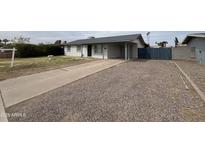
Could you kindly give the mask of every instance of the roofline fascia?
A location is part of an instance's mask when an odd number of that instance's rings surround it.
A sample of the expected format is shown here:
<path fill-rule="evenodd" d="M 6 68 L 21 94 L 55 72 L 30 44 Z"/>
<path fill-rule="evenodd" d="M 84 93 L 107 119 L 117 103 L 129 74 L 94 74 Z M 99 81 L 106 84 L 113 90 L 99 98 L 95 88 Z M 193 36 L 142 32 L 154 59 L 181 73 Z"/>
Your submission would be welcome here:
<path fill-rule="evenodd" d="M 187 35 L 183 41 L 182 40 L 182 44 L 186 44 L 193 38 L 205 38 L 205 36 L 201 35 Z M 191 38 L 188 40 L 186 39 Z M 187 40 L 187 41 L 186 42 L 186 40 Z"/>
<path fill-rule="evenodd" d="M 86 45 L 99 44 L 107 44 L 120 43 L 134 43 L 131 41 L 125 41 L 121 42 L 110 42 L 96 43 L 90 43 L 76 44 L 68 44 L 70 43 L 66 44 L 67 46 L 74 45 Z"/>

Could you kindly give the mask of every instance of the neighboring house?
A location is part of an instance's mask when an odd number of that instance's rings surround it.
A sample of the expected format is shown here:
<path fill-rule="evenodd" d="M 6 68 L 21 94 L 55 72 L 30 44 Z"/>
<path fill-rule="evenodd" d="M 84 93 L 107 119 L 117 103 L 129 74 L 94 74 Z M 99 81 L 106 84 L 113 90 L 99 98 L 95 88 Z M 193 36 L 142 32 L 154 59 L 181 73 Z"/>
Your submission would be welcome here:
<path fill-rule="evenodd" d="M 105 37 L 97 38 L 91 37 L 88 39 L 83 39 L 74 41 L 67 43 L 64 48 L 64 52 L 66 56 L 72 56 L 87 57 L 91 57 L 104 59 L 121 58 L 128 60 L 129 59 L 137 58 L 138 56 L 138 48 L 144 48 L 146 44 L 145 43 L 143 39 L 141 34 L 135 34 L 131 35 L 115 36 L 109 37 Z"/>
<path fill-rule="evenodd" d="M 200 64 L 205 64 L 205 33 L 197 33 L 195 34 L 191 34 L 186 37 L 182 43 L 185 44 L 187 44 L 188 47 L 195 48 L 195 53 L 196 51 L 195 55 L 197 60 Z"/>

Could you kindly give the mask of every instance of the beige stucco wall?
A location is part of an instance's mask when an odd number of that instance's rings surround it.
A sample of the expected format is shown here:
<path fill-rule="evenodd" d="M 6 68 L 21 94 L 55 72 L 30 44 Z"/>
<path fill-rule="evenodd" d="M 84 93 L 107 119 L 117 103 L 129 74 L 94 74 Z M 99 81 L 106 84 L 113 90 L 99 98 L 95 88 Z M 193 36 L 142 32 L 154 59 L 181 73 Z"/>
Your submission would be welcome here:
<path fill-rule="evenodd" d="M 138 58 L 138 49 L 137 45 L 132 45 L 131 50 L 131 58 L 135 58 L 133 59 Z"/>
<path fill-rule="evenodd" d="M 138 39 L 131 41 L 136 44 L 137 44 L 137 47 L 140 48 L 144 48 L 145 47 L 143 43 L 142 45 L 142 42 Z"/>
<path fill-rule="evenodd" d="M 190 47 L 195 47 L 196 54 L 196 58 L 199 63 L 201 64 L 205 64 L 205 38 L 195 38 L 191 39 L 189 43 L 187 45 Z"/>
<path fill-rule="evenodd" d="M 192 39 L 191 39 L 189 43 L 186 45 L 189 47 L 195 47 L 199 49 L 205 49 L 205 38 L 194 38 Z"/>
<path fill-rule="evenodd" d="M 187 47 L 175 47 L 173 48 L 172 49 L 172 59 L 178 60 L 182 59 L 180 60 L 194 60 L 196 57 L 195 52 L 195 48 Z"/>
<path fill-rule="evenodd" d="M 65 56 L 69 56 L 69 52 L 68 48 L 70 47 L 66 46 L 64 48 L 64 54 Z"/>

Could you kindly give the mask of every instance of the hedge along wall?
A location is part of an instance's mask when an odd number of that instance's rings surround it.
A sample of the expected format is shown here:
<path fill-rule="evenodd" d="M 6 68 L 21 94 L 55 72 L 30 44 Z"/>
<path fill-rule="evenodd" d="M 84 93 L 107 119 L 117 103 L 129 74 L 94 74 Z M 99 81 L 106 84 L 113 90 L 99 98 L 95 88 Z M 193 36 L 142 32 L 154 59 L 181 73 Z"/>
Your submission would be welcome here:
<path fill-rule="evenodd" d="M 52 55 L 63 55 L 64 53 L 63 48 L 60 47 L 62 46 L 56 45 L 42 45 L 26 44 L 16 44 L 13 46 L 17 49 L 16 56 L 17 57 L 25 57 L 23 58 L 28 57 L 38 57 Z"/>

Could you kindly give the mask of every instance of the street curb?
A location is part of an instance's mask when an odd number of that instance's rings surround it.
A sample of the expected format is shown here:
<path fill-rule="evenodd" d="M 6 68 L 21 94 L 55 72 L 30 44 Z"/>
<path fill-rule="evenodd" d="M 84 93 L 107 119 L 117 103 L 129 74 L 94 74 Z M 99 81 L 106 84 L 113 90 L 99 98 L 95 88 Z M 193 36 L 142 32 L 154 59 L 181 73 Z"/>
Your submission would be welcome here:
<path fill-rule="evenodd" d="M 201 98 L 204 102 L 205 104 L 205 95 L 204 94 L 198 87 L 190 78 L 182 69 L 179 65 L 174 62 L 173 62 L 183 75 L 190 83 L 191 85 Z"/>

